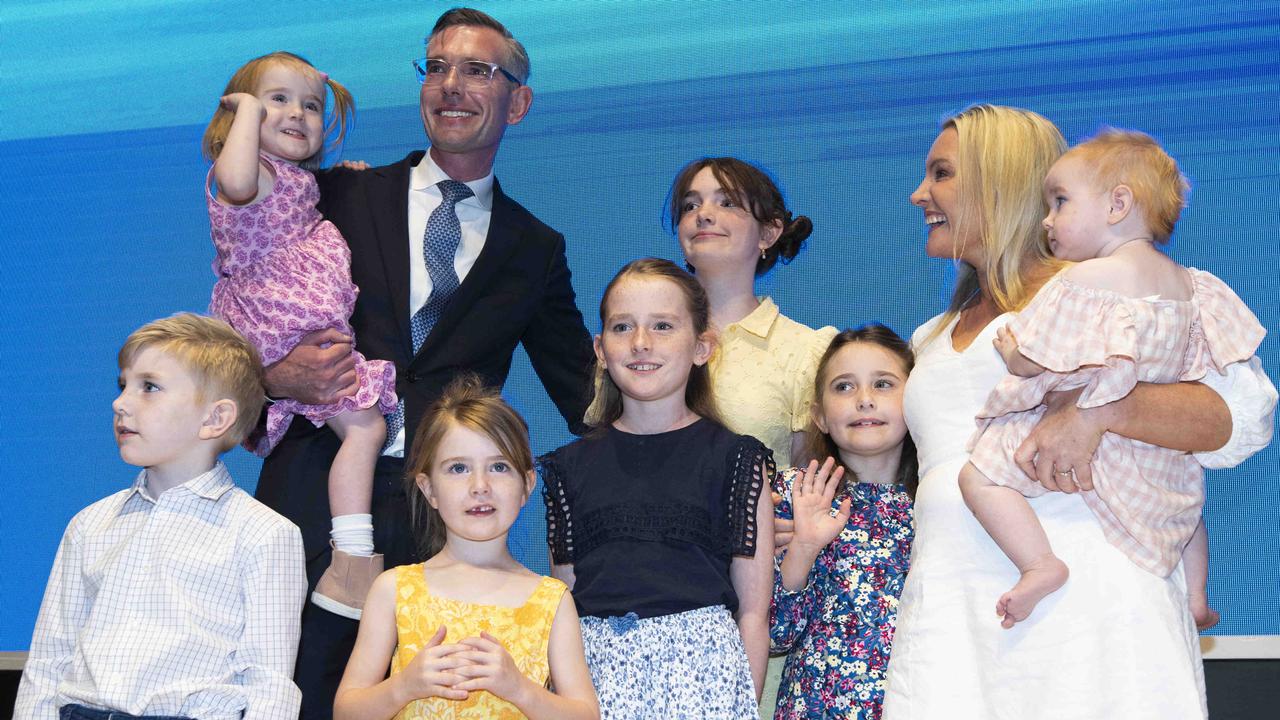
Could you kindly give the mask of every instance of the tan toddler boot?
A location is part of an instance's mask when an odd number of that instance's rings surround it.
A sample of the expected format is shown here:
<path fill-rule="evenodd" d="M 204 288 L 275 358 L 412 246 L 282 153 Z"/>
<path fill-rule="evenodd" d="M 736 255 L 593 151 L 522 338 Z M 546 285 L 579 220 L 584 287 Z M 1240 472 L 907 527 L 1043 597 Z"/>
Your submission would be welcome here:
<path fill-rule="evenodd" d="M 356 620 L 361 618 L 363 605 L 373 582 L 383 570 L 384 560 L 383 555 L 377 554 L 366 557 L 351 555 L 335 548 L 331 541 L 332 555 L 331 563 L 320 579 L 311 597 L 314 604 L 330 612 Z"/>

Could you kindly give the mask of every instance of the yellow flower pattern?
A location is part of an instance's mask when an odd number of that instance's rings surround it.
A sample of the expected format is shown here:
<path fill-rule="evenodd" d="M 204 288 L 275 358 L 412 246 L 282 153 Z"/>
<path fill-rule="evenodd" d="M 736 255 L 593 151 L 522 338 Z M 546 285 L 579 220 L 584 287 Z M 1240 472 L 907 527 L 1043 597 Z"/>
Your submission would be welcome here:
<path fill-rule="evenodd" d="M 455 643 L 486 631 L 501 641 L 522 673 L 539 684 L 546 684 L 549 675 L 548 644 L 551 627 L 566 586 L 558 580 L 545 576 L 522 606 L 512 607 L 473 603 L 430 595 L 421 563 L 397 567 L 396 584 L 396 617 L 398 644 L 392 658 L 391 673 L 400 672 L 443 624 L 448 629 L 444 643 Z M 522 720 L 526 717 L 512 704 L 486 691 L 474 691 L 463 701 L 432 698 L 411 702 L 396 716 L 396 720 L 470 720 L 474 719 Z"/>

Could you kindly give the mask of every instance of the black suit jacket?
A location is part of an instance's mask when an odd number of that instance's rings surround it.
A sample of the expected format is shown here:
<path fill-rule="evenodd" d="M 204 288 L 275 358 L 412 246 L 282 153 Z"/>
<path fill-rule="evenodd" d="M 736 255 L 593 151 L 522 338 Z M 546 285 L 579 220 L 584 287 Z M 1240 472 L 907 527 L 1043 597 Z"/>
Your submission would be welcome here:
<path fill-rule="evenodd" d="M 496 387 L 504 384 L 517 343 L 523 344 L 537 375 L 572 431 L 580 433 L 589 397 L 593 355 L 590 337 L 575 302 L 563 237 L 504 194 L 495 180 L 491 221 L 483 249 L 417 354 L 412 353 L 408 306 L 410 281 L 407 197 L 411 170 L 424 155 L 418 150 L 398 163 L 365 171 L 333 170 L 319 174 L 321 212 L 340 229 L 352 252 L 352 278 L 360 290 L 351 320 L 358 350 L 367 357 L 394 361 L 397 372 L 397 392 L 406 405 L 406 451 L 425 411 L 457 373 L 470 369 Z M 332 432 L 296 418 L 285 437 L 264 463 L 257 492 L 259 499 L 300 525 L 310 558 L 327 547 L 329 522 L 326 475 L 338 443 Z"/>

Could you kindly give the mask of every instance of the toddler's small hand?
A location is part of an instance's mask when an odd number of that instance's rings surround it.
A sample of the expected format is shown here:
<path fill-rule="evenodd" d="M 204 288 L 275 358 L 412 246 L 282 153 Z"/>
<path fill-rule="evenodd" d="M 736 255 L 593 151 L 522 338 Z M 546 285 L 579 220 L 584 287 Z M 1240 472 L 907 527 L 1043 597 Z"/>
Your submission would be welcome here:
<path fill-rule="evenodd" d="M 357 171 L 369 170 L 370 166 L 366 161 L 360 160 L 342 160 L 334 165 L 334 167 Z"/>
<path fill-rule="evenodd" d="M 257 97 L 251 94 L 243 92 L 236 92 L 221 97 L 220 102 L 223 107 L 232 113 L 236 113 L 242 106 L 247 110 L 252 109 L 256 105 L 260 112 L 265 116 L 265 111 Z"/>
<path fill-rule="evenodd" d="M 1018 353 L 1018 342 L 1012 331 L 1005 326 L 998 328 L 996 336 L 993 341 L 994 346 L 1004 359 L 1008 362 L 1013 355 Z"/>

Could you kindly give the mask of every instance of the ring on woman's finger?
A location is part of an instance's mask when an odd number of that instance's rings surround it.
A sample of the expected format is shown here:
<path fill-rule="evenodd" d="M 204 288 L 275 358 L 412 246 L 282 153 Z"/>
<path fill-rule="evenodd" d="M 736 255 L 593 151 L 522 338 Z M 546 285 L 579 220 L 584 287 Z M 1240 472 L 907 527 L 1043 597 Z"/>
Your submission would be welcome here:
<path fill-rule="evenodd" d="M 1064 475 L 1074 475 L 1075 473 L 1074 468 L 1070 468 L 1066 470 L 1055 470 L 1055 474 Z"/>

